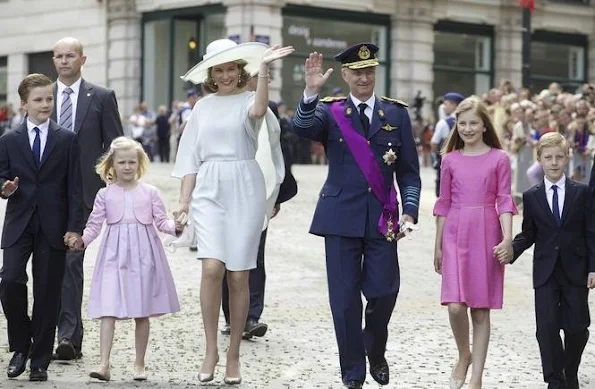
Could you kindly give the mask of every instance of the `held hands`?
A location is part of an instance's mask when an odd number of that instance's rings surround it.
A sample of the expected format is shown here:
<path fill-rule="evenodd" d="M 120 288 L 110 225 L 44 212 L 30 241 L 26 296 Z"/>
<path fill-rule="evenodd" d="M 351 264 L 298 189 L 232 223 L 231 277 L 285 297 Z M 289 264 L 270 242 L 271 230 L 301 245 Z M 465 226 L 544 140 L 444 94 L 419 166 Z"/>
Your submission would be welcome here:
<path fill-rule="evenodd" d="M 178 206 L 178 209 L 173 212 L 174 220 L 177 221 L 182 215 L 186 216 L 186 220 L 187 220 L 187 216 L 189 213 L 189 204 L 186 202 L 180 202 Z"/>
<path fill-rule="evenodd" d="M 12 181 L 10 180 L 5 181 L 1 188 L 2 196 L 7 197 L 11 196 L 18 188 L 19 184 L 19 177 L 17 176 Z"/>
<path fill-rule="evenodd" d="M 174 212 L 175 221 L 175 230 L 177 234 L 179 236 L 186 226 L 188 221 L 188 218 L 187 213 L 183 212 L 179 213 L 176 217 L 176 212 Z"/>
<path fill-rule="evenodd" d="M 512 261 L 513 257 L 513 252 L 512 241 L 507 238 L 502 240 L 498 245 L 493 248 L 493 254 L 498 260 L 502 265 L 508 264 Z"/>
<path fill-rule="evenodd" d="M 283 58 L 289 55 L 296 50 L 291 46 L 282 47 L 278 44 L 272 46 L 263 53 L 262 62 L 264 65 L 268 65 L 272 62 L 279 59 Z"/>
<path fill-rule="evenodd" d="M 323 55 L 313 51 L 306 60 L 305 65 L 305 71 L 306 93 L 307 96 L 312 96 L 319 93 L 322 87 L 327 82 L 333 71 L 332 67 L 328 69 L 323 74 Z"/>
<path fill-rule="evenodd" d="M 77 251 L 82 251 L 84 248 L 84 243 L 80 234 L 73 232 L 67 232 L 64 236 L 64 244 L 68 246 L 70 250 Z"/>

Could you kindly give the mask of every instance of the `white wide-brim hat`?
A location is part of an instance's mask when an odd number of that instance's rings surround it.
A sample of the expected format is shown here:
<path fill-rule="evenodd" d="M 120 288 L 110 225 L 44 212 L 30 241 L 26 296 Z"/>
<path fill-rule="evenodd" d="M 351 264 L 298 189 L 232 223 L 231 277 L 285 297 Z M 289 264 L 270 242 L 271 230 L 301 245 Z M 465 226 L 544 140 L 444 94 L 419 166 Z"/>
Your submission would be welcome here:
<path fill-rule="evenodd" d="M 242 61 L 246 63 L 245 68 L 246 72 L 251 75 L 258 72 L 264 52 L 270 47 L 266 44 L 255 42 L 249 42 L 240 44 L 228 39 L 220 39 L 212 42 L 208 45 L 202 61 L 197 64 L 186 73 L 181 79 L 185 81 L 189 81 L 197 84 L 205 82 L 208 76 L 208 69 L 214 66 L 229 62 Z"/>

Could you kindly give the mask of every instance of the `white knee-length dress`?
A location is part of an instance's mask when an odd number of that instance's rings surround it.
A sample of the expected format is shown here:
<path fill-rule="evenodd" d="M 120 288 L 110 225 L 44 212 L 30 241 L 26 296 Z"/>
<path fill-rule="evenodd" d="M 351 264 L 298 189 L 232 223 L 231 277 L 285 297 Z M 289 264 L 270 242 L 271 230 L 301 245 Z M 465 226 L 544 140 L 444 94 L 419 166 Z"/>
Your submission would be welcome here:
<path fill-rule="evenodd" d="M 191 215 L 196 230 L 198 258 L 213 258 L 224 262 L 227 269 L 233 271 L 249 270 L 255 268 L 260 235 L 265 217 L 266 192 L 263 173 L 255 157 L 258 146 L 258 134 L 263 121 L 249 119 L 248 111 L 254 102 L 254 92 L 244 92 L 236 95 L 220 96 L 213 94 L 205 97 L 197 102 L 190 116 L 181 138 L 174 169 L 172 175 L 181 178 L 189 174 L 197 173 L 195 189 L 192 194 Z"/>

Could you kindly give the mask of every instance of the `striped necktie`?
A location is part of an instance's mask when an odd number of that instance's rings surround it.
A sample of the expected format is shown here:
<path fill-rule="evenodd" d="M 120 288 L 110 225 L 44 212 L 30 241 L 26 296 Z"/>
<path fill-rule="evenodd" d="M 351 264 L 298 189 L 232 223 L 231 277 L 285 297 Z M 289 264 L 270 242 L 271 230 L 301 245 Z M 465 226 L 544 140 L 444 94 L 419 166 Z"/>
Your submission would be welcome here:
<path fill-rule="evenodd" d="M 70 95 L 73 91 L 70 87 L 64 88 L 60 114 L 60 125 L 72 131 L 73 130 L 72 109 L 72 103 Z"/>

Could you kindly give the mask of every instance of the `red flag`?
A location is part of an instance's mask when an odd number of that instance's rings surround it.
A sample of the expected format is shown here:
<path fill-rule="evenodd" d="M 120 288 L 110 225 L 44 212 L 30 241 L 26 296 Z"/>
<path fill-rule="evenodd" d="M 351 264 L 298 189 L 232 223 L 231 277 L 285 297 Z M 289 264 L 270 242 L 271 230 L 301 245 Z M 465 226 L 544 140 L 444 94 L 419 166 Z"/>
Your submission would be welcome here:
<path fill-rule="evenodd" d="M 519 3 L 522 8 L 528 8 L 531 10 L 529 11 L 534 11 L 535 7 L 535 0 L 519 0 Z"/>

